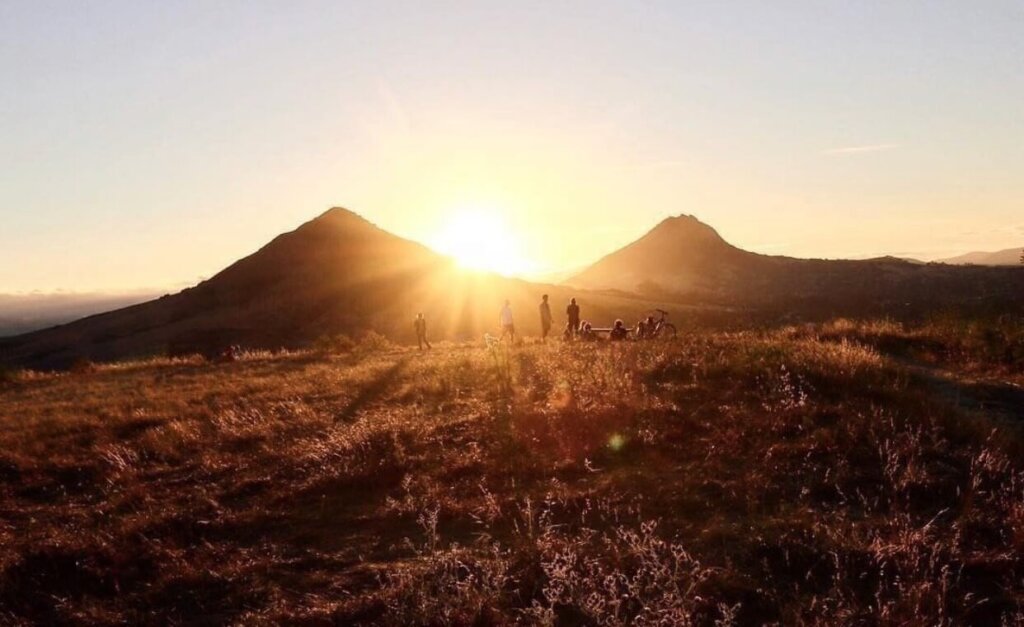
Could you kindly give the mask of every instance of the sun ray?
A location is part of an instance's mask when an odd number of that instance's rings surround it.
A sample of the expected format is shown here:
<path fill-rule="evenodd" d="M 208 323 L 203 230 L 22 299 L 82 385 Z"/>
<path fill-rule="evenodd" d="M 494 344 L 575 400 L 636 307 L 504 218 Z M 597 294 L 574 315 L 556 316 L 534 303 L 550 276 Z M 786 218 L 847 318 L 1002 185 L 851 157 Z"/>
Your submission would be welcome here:
<path fill-rule="evenodd" d="M 519 234 L 506 222 L 501 211 L 487 206 L 475 206 L 455 210 L 430 240 L 431 245 L 440 252 L 450 256 L 464 268 L 490 271 L 509 276 L 519 275 L 529 272 L 533 266 L 523 254 L 523 247 Z"/>

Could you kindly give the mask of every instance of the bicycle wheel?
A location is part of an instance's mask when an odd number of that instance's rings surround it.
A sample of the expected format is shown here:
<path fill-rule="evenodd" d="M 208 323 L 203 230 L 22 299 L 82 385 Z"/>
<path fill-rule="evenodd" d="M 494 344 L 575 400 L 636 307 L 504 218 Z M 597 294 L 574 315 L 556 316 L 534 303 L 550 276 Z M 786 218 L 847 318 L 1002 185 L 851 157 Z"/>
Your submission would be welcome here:
<path fill-rule="evenodd" d="M 677 335 L 677 331 L 675 325 L 671 323 L 665 323 L 661 325 L 658 334 L 660 338 L 669 339 L 674 339 Z"/>

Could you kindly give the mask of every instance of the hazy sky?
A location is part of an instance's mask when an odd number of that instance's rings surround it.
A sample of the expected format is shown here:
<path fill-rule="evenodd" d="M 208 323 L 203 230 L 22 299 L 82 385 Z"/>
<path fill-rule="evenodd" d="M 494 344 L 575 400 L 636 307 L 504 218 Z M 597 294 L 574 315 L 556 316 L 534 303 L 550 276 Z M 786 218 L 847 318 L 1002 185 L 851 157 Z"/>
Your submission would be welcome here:
<path fill-rule="evenodd" d="M 669 214 L 693 213 L 738 246 L 772 254 L 838 257 L 893 253 L 927 258 L 1024 244 L 1024 2 L 724 2 L 383 2 L 0 1 L 0 290 L 110 289 L 182 285 L 207 276 L 333 205 L 346 206 L 399 235 L 430 242 L 454 212 L 481 207 L 500 214 L 539 271 L 579 266 L 633 239 Z"/>

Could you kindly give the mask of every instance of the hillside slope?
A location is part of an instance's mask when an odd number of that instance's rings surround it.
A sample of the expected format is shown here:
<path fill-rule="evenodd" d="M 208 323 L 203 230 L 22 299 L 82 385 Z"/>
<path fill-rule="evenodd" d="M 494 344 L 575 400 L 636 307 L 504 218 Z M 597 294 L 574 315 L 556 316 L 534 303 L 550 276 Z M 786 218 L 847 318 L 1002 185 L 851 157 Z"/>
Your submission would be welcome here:
<path fill-rule="evenodd" d="M 532 335 L 540 330 L 536 308 L 542 293 L 549 293 L 556 317 L 568 297 L 580 295 L 565 287 L 546 286 L 486 273 L 462 271 L 451 260 L 419 244 L 388 233 L 350 211 L 336 207 L 291 232 L 279 236 L 264 247 L 193 288 L 149 302 L 21 336 L 0 340 L 0 364 L 62 369 L 81 359 L 105 361 L 148 355 L 213 353 L 232 343 L 255 348 L 301 347 L 323 335 L 359 335 L 371 329 L 399 341 L 411 339 L 413 317 L 418 311 L 427 314 L 429 334 L 434 337 L 465 338 L 496 330 L 498 310 L 505 299 L 511 299 L 519 328 Z M 587 317 L 596 317 L 606 324 L 618 316 L 638 317 L 649 306 L 635 299 L 605 296 L 583 299 Z"/>
<path fill-rule="evenodd" d="M 291 346 L 329 330 L 361 326 L 376 309 L 386 310 L 388 292 L 410 285 L 416 277 L 443 269 L 450 262 L 418 244 L 392 236 L 347 210 L 335 208 L 289 233 L 278 236 L 267 245 L 195 287 L 159 299 L 0 342 L 0 362 L 61 366 L 81 357 L 102 360 L 139 355 L 209 350 L 232 342 L 254 346 Z"/>

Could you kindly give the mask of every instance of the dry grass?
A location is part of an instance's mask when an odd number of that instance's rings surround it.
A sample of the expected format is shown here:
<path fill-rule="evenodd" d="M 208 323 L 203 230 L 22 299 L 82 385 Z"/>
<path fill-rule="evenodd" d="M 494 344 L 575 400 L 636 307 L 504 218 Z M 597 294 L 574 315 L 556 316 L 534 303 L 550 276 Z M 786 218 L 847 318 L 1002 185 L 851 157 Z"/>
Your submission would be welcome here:
<path fill-rule="evenodd" d="M 971 318 L 950 314 L 934 316 L 922 324 L 901 323 L 890 320 L 856 320 L 840 319 L 821 325 L 789 330 L 794 334 L 809 334 L 821 339 L 844 339 L 864 343 L 899 355 L 942 365 L 954 365 L 957 369 L 978 374 L 997 374 L 1003 376 L 1024 376 L 1024 316 L 1007 314 Z"/>
<path fill-rule="evenodd" d="M 688 336 L 672 344 L 529 345 L 512 349 L 444 345 L 422 354 L 385 345 L 334 353 L 326 342 L 317 353 L 254 354 L 227 365 L 188 359 L 90 367 L 71 374 L 6 373 L 0 387 L 0 623 L 407 624 L 693 625 L 760 624 L 1021 624 L 1024 619 L 1024 452 L 1020 429 L 953 407 L 886 355 L 891 347 L 872 338 L 926 333 L 882 323 L 837 323 L 823 328 Z"/>

